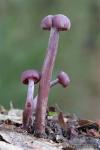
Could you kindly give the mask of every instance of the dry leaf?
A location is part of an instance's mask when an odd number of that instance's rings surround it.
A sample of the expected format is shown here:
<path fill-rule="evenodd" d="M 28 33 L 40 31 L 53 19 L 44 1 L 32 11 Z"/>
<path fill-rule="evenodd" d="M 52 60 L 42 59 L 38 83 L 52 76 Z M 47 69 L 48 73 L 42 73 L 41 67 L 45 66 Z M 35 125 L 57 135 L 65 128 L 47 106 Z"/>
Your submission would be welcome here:
<path fill-rule="evenodd" d="M 80 126 L 82 126 L 94 123 L 94 122 L 90 120 L 87 120 L 83 119 L 85 120 L 80 119 L 78 122 Z"/>
<path fill-rule="evenodd" d="M 65 129 L 67 128 L 67 123 L 66 125 L 67 119 L 68 118 L 64 118 L 63 113 L 61 111 L 58 116 L 58 121 L 61 127 Z"/>

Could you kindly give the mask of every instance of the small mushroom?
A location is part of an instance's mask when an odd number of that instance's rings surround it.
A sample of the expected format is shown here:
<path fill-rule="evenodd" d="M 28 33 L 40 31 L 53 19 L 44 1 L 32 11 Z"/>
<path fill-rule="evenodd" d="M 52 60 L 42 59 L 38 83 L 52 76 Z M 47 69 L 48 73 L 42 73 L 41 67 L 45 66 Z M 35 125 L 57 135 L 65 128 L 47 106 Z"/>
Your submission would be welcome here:
<path fill-rule="evenodd" d="M 35 131 L 36 135 L 40 136 L 44 134 L 45 132 L 45 121 L 47 105 L 48 101 L 48 97 L 50 89 L 50 82 L 52 75 L 52 73 L 54 66 L 57 53 L 58 44 L 59 38 L 59 31 L 69 30 L 71 25 L 70 20 L 66 16 L 59 14 L 54 16 L 50 15 L 44 18 L 41 23 L 41 27 L 46 30 L 50 30 L 50 36 L 47 51 L 44 62 L 42 69 L 41 80 L 40 79 L 39 90 L 39 94 L 37 104 L 36 116 L 35 125 Z"/>
<path fill-rule="evenodd" d="M 52 87 L 59 83 L 60 84 L 65 88 L 66 87 L 70 84 L 70 79 L 68 75 L 66 75 L 68 74 L 62 71 L 58 74 L 58 75 L 56 79 L 50 82 L 50 87 Z M 33 99 L 33 112 L 35 112 L 37 107 L 37 103 L 38 95 Z"/>
<path fill-rule="evenodd" d="M 28 88 L 26 101 L 23 113 L 23 128 L 27 129 L 31 124 L 32 120 L 31 120 L 32 118 L 33 108 L 32 104 L 34 92 L 34 83 L 35 85 L 38 81 L 39 83 L 40 77 L 40 73 L 38 71 L 34 70 L 26 70 L 28 71 L 24 71 L 21 76 L 21 82 L 24 84 L 28 85 Z"/>
<path fill-rule="evenodd" d="M 58 83 L 60 83 L 63 87 L 67 87 L 70 83 L 70 79 L 68 75 L 66 75 L 68 74 L 62 71 L 58 74 L 57 79 L 54 80 L 50 82 L 50 86 L 53 86 L 57 84 Z"/>

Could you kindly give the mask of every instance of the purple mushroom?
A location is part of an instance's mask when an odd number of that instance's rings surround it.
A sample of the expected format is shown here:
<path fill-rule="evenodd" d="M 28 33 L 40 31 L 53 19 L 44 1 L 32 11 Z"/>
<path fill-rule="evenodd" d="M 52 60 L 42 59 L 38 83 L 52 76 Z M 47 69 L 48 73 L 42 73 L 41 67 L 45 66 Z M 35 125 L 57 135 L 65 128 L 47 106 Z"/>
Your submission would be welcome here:
<path fill-rule="evenodd" d="M 28 88 L 26 101 L 23 113 L 23 128 L 26 129 L 31 125 L 31 120 L 32 122 L 31 118 L 32 119 L 33 108 L 32 104 L 33 106 L 33 102 L 34 88 L 34 83 L 35 85 L 38 81 L 39 83 L 40 77 L 40 73 L 38 71 L 34 70 L 26 70 L 28 71 L 24 71 L 21 76 L 21 82 L 24 84 L 28 85 Z"/>
<path fill-rule="evenodd" d="M 44 18 L 41 23 L 41 27 L 46 30 L 50 30 L 50 36 L 47 51 L 44 62 L 42 69 L 41 76 L 41 78 L 39 86 L 39 92 L 37 104 L 36 116 L 35 125 L 35 132 L 37 136 L 43 136 L 41 135 L 45 134 L 45 121 L 47 105 L 48 101 L 48 97 L 50 89 L 50 82 L 52 75 L 52 73 L 54 66 L 57 53 L 58 44 L 59 38 L 59 32 L 62 31 L 66 30 L 66 31 L 70 29 L 71 24 L 69 18 L 65 16 L 60 14 L 56 15 L 53 15 L 55 16 L 50 15 Z"/>

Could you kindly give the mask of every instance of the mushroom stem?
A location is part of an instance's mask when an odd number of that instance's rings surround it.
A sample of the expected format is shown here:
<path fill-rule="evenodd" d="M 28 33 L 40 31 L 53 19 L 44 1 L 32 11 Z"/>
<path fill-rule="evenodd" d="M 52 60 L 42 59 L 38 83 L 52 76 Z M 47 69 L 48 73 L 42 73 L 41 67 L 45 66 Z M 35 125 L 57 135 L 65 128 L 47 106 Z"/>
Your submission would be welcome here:
<path fill-rule="evenodd" d="M 31 101 L 33 99 L 34 91 L 34 81 L 31 79 L 29 79 L 28 87 L 27 96 L 27 101 Z"/>
<path fill-rule="evenodd" d="M 59 81 L 58 77 L 57 79 L 54 80 L 50 82 L 50 87 L 52 87 L 58 83 Z"/>
<path fill-rule="evenodd" d="M 33 108 L 33 112 L 36 112 L 37 103 L 38 95 L 33 99 L 32 103 L 33 102 L 32 104 Z M 56 79 L 50 82 L 50 88 L 56 85 L 59 81 L 60 80 Z"/>
<path fill-rule="evenodd" d="M 34 81 L 31 79 L 29 79 L 28 86 L 27 96 L 25 105 L 23 113 L 23 128 L 26 129 L 30 127 L 28 126 L 30 126 L 32 122 L 32 117 L 31 119 L 33 111 L 33 107 L 31 106 L 33 106 L 32 101 L 33 101 L 34 87 Z"/>
<path fill-rule="evenodd" d="M 50 82 L 50 87 L 52 87 L 59 83 L 60 84 L 61 84 L 63 88 L 67 87 L 70 83 L 70 79 L 68 75 L 66 75 L 68 74 L 62 71 L 58 74 L 58 75 L 56 79 Z M 33 100 L 33 112 L 36 112 L 37 102 L 38 96 L 36 96 Z"/>
<path fill-rule="evenodd" d="M 59 33 L 56 28 L 54 28 L 52 27 L 51 29 L 49 41 L 48 45 L 47 52 L 44 62 L 42 70 L 42 74 L 39 86 L 39 94 L 37 104 L 36 114 L 35 131 L 37 135 L 39 133 L 41 135 L 45 133 L 45 121 L 47 105 L 49 92 L 50 90 L 50 82 L 52 75 L 52 73 L 54 65 L 57 52 L 59 37 Z"/>

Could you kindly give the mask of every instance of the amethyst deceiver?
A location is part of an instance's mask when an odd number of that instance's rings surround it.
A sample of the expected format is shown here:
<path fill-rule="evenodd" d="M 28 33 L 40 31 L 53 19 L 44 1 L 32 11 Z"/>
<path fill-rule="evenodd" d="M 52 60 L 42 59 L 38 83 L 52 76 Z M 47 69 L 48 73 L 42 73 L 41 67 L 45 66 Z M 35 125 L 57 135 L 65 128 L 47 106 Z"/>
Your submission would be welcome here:
<path fill-rule="evenodd" d="M 34 83 L 35 85 L 38 81 L 39 83 L 40 77 L 40 73 L 38 71 L 34 70 L 26 70 L 28 71 L 24 71 L 21 76 L 21 82 L 24 84 L 28 85 L 28 88 L 26 101 L 23 113 L 23 128 L 26 128 L 27 129 L 31 124 L 32 119 L 31 121 L 32 118 L 33 108 L 32 104 L 33 106 L 33 104 L 32 100 L 33 102 L 34 88 Z"/>
<path fill-rule="evenodd" d="M 69 18 L 61 14 L 57 14 L 59 15 L 53 15 L 55 16 L 50 15 L 44 18 L 41 23 L 41 27 L 46 30 L 50 30 L 50 36 L 47 51 L 44 62 L 42 69 L 41 76 L 41 78 L 39 86 L 39 94 L 37 104 L 36 116 L 35 125 L 35 132 L 37 136 L 40 136 L 44 134 L 45 132 L 45 121 L 47 105 L 48 101 L 48 97 L 50 89 L 50 82 L 52 75 L 53 67 L 54 69 L 55 60 L 57 52 L 59 37 L 59 31 L 69 30 L 71 24 Z"/>
<path fill-rule="evenodd" d="M 63 87 L 67 87 L 70 83 L 70 79 L 68 75 L 68 74 L 63 71 L 61 71 L 58 75 L 56 79 L 51 82 L 51 86 L 53 86 L 58 83 L 60 83 Z"/>

